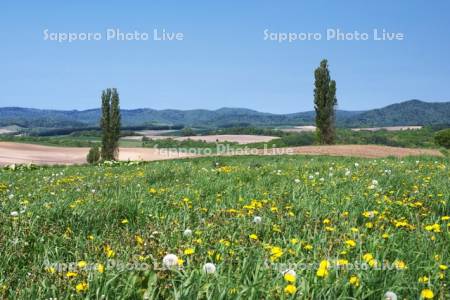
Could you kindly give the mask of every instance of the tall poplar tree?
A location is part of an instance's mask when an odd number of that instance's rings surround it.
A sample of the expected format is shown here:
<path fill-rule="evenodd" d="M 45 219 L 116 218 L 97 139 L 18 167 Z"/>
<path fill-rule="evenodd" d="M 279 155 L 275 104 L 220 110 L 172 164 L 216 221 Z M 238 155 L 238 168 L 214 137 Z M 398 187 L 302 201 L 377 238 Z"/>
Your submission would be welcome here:
<path fill-rule="evenodd" d="M 121 119 L 119 101 L 120 101 L 119 96 L 116 89 L 110 89 L 108 88 L 102 92 L 101 100 L 102 102 L 102 115 L 100 125 L 102 132 L 102 141 L 101 156 L 103 160 L 115 160 L 118 156 L 118 142 L 120 137 L 120 133 Z"/>
<path fill-rule="evenodd" d="M 328 67 L 328 63 L 326 59 L 321 61 L 321 62 L 319 67 L 314 71 L 315 79 L 314 100 L 316 116 L 316 124 L 318 137 L 321 144 L 335 144 L 335 106 L 337 105 L 336 92 L 336 82 L 331 79 Z"/>

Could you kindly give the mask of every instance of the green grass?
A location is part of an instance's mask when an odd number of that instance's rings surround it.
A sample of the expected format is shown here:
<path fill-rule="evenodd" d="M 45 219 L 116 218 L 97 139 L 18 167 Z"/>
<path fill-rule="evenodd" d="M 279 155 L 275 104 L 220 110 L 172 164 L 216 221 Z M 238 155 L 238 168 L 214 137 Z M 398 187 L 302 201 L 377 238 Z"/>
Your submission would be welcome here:
<path fill-rule="evenodd" d="M 143 298 L 178 299 L 381 299 L 386 291 L 393 291 L 401 298 L 417 299 L 424 288 L 432 290 L 436 299 L 449 299 L 449 270 L 439 269 L 450 265 L 449 204 L 450 195 L 449 172 L 450 164 L 447 158 L 422 158 L 370 160 L 347 158 L 278 156 L 263 157 L 208 158 L 147 163 L 120 163 L 111 165 L 58 167 L 22 167 L 0 170 L 0 298 L 19 299 L 139 299 Z M 295 295 L 287 294 L 284 290 L 288 285 L 281 272 L 290 264 L 296 272 Z M 171 270 L 160 269 L 162 260 L 167 253 L 175 254 L 184 261 L 179 269 Z M 367 266 L 369 252 L 379 265 L 406 264 L 404 269 L 378 270 Z M 132 270 L 108 267 L 112 259 L 121 263 L 144 264 L 150 267 Z M 54 263 L 72 263 L 88 266 L 74 268 L 75 277 L 68 277 L 67 271 L 57 269 Z M 347 260 L 349 264 L 364 264 L 365 268 L 337 269 L 333 267 L 337 259 Z M 330 264 L 326 277 L 317 277 L 318 264 L 326 259 Z M 217 269 L 215 274 L 204 274 L 202 268 L 205 262 L 213 262 Z M 350 276 L 356 276 L 359 286 L 349 283 Z M 418 283 L 421 276 L 429 277 L 428 283 Z M 183 232 L 191 228 L 193 235 L 185 238 Z M 252 223 L 255 216 L 263 218 L 260 224 Z M 96 270 L 100 263 L 106 267 L 103 273 Z M 192 255 L 185 254 L 187 249 L 195 249 Z M 258 239 L 248 238 L 254 233 Z"/>

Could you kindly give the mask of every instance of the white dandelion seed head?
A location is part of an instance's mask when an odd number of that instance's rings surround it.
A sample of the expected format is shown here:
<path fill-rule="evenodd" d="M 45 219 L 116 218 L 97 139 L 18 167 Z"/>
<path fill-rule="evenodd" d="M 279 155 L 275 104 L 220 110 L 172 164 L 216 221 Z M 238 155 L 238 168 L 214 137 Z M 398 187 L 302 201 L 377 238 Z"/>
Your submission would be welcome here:
<path fill-rule="evenodd" d="M 168 254 L 163 257 L 163 265 L 164 267 L 169 269 L 177 266 L 178 264 L 178 257 L 174 254 Z"/>
<path fill-rule="evenodd" d="M 216 266 L 212 263 L 205 263 L 203 267 L 203 271 L 207 274 L 214 274 L 216 271 Z"/>
<path fill-rule="evenodd" d="M 16 211 L 13 211 L 9 214 L 13 217 L 16 217 L 20 214 Z"/>
<path fill-rule="evenodd" d="M 254 223 L 259 224 L 262 222 L 262 218 L 259 216 L 254 216 L 253 221 Z"/>
<path fill-rule="evenodd" d="M 183 233 L 183 236 L 187 237 L 191 237 L 192 235 L 192 230 L 190 229 L 185 229 Z"/>
<path fill-rule="evenodd" d="M 378 181 L 374 179 L 372 181 L 372 185 L 378 185 Z"/>
<path fill-rule="evenodd" d="M 390 291 L 386 292 L 384 296 L 386 300 L 397 300 L 397 296 L 394 292 Z"/>

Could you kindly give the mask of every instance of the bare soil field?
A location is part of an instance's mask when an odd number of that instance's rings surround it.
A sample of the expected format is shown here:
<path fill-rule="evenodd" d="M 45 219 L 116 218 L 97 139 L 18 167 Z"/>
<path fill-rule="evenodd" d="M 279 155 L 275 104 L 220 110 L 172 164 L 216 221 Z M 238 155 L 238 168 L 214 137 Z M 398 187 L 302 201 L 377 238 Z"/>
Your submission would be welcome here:
<path fill-rule="evenodd" d="M 25 164 L 30 163 L 43 165 L 56 164 L 82 164 L 86 162 L 86 156 L 89 148 L 61 147 L 55 147 L 29 144 L 5 142 L 0 142 L 0 165 L 15 164 Z M 399 157 L 423 155 L 436 156 L 444 156 L 438 150 L 430 149 L 423 149 L 403 148 L 372 145 L 335 145 L 331 146 L 308 146 L 284 148 L 270 148 L 266 151 L 261 149 L 256 152 L 261 155 L 286 154 L 315 155 L 346 156 L 372 158 L 378 158 L 392 156 Z M 149 161 L 193 157 L 200 156 L 195 154 L 172 152 L 164 149 L 142 148 L 120 148 L 119 160 L 142 160 Z"/>
<path fill-rule="evenodd" d="M 6 142 L 0 142 L 0 165 L 13 164 L 25 164 L 30 163 L 42 165 L 61 164 L 65 165 L 86 163 L 86 158 L 89 148 L 75 147 L 55 147 L 30 144 Z M 149 161 L 188 157 L 193 156 L 187 153 L 174 153 L 167 151 L 149 148 L 120 148 L 119 157 L 120 160 L 144 160 Z"/>

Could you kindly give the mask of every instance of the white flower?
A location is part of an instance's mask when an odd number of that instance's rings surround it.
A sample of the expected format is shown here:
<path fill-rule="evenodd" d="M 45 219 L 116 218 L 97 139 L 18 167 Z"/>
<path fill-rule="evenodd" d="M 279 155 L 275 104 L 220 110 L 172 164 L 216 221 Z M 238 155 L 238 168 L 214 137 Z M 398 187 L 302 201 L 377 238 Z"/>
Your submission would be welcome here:
<path fill-rule="evenodd" d="M 298 178 L 293 181 L 296 183 L 300 183 L 301 182 L 300 179 L 298 179 Z"/>
<path fill-rule="evenodd" d="M 178 257 L 174 254 L 168 254 L 163 257 L 163 266 L 166 268 L 170 269 L 177 266 L 178 264 Z"/>
<path fill-rule="evenodd" d="M 345 173 L 345 176 L 349 176 L 351 173 L 348 169 Z"/>
<path fill-rule="evenodd" d="M 253 221 L 254 223 L 259 224 L 262 222 L 262 218 L 259 216 L 254 216 Z"/>
<path fill-rule="evenodd" d="M 374 179 L 373 181 L 372 179 L 372 185 L 378 185 L 378 181 Z"/>
<path fill-rule="evenodd" d="M 313 175 L 309 175 L 309 177 L 308 178 L 312 180 L 313 178 L 314 180 L 314 176 Z"/>
<path fill-rule="evenodd" d="M 188 229 L 185 229 L 183 233 L 183 236 L 188 237 L 192 236 L 192 230 Z"/>
<path fill-rule="evenodd" d="M 16 211 L 13 211 L 9 214 L 13 217 L 16 217 L 20 214 Z"/>
<path fill-rule="evenodd" d="M 397 296 L 394 292 L 390 291 L 386 292 L 384 296 L 386 300 L 397 300 Z"/>
<path fill-rule="evenodd" d="M 359 167 L 359 163 L 354 163 L 355 168 L 356 167 Z"/>
<path fill-rule="evenodd" d="M 216 266 L 212 263 L 205 263 L 203 267 L 203 271 L 207 274 L 212 274 L 216 272 Z"/>

